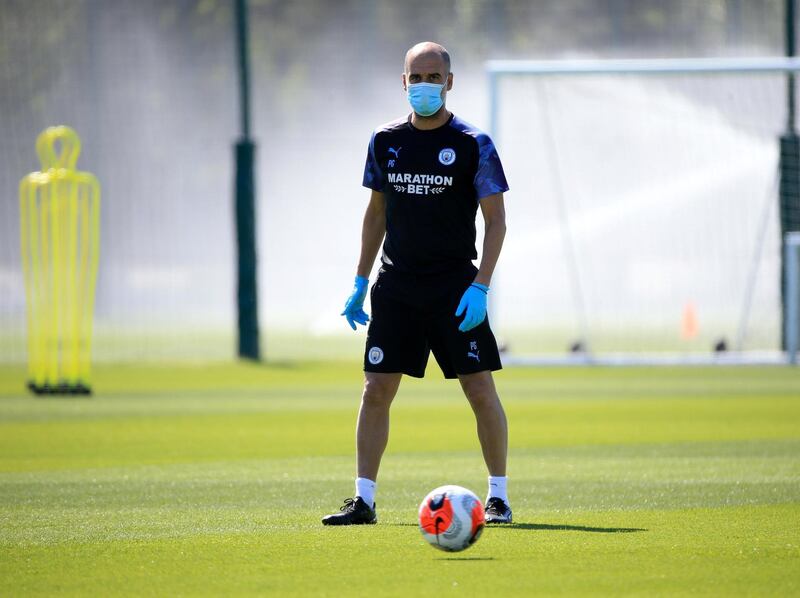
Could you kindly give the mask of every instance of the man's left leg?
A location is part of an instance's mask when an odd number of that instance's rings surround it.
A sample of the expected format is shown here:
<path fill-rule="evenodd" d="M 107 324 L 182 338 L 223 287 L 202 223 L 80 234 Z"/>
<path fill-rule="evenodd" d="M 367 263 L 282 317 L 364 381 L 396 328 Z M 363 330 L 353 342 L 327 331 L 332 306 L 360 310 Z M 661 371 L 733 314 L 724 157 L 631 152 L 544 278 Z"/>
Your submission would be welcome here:
<path fill-rule="evenodd" d="M 486 523 L 510 523 L 512 518 L 506 490 L 506 470 L 508 439 L 508 432 L 506 416 L 495 387 L 491 371 L 484 371 L 475 373 L 457 375 L 463 390 L 471 406 L 476 418 L 478 436 L 489 473 L 489 491 L 486 504 Z"/>

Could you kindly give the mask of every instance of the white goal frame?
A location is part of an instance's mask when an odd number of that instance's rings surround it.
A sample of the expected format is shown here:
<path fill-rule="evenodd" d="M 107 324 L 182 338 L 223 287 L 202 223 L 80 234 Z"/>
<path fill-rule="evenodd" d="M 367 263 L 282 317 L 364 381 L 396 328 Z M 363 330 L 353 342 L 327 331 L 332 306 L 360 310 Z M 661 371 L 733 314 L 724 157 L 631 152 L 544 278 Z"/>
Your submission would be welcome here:
<path fill-rule="evenodd" d="M 508 77 L 540 77 L 582 75 L 667 75 L 769 73 L 800 74 L 800 57 L 757 57 L 751 58 L 625 59 L 621 60 L 490 60 L 485 63 L 485 71 L 488 77 L 489 121 L 488 131 L 496 145 L 500 146 L 499 86 L 502 79 Z M 786 287 L 786 307 L 784 335 L 787 351 L 746 352 L 737 350 L 714 354 L 612 354 L 594 355 L 589 351 L 574 354 L 531 357 L 505 354 L 502 361 L 507 365 L 645 365 L 772 364 L 797 364 L 800 346 L 800 253 L 800 232 L 786 234 L 784 261 Z"/>

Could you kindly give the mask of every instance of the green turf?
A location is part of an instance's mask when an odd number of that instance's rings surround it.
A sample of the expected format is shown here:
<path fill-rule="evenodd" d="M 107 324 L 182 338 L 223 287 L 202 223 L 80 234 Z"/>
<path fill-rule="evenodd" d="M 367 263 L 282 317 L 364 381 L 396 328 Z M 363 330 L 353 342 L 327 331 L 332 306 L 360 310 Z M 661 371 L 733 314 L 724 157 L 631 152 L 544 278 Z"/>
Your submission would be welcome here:
<path fill-rule="evenodd" d="M 800 586 L 800 372 L 786 368 L 567 368 L 505 370 L 496 377 L 511 421 L 510 488 L 517 524 L 506 528 L 490 528 L 474 548 L 452 556 L 425 546 L 414 523 L 417 503 L 428 490 L 443 483 L 458 483 L 484 493 L 485 477 L 470 412 L 455 384 L 440 380 L 434 369 L 428 381 L 406 380 L 393 409 L 392 436 L 379 483 L 379 525 L 349 529 L 321 528 L 318 520 L 352 492 L 354 422 L 360 384 L 359 366 L 342 363 L 270 366 L 218 365 L 186 367 L 98 367 L 95 379 L 98 395 L 90 399 L 35 399 L 20 393 L 24 371 L 0 367 L 0 595 L 105 594 L 193 595 L 197 594 L 432 595 L 634 594 L 797 595 Z"/>

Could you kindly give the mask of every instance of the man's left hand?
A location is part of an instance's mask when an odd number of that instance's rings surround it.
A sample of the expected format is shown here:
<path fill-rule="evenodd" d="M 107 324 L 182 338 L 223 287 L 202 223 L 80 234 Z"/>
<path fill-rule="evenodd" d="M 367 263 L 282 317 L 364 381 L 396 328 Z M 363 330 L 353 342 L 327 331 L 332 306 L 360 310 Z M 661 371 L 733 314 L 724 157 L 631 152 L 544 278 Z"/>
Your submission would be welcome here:
<path fill-rule="evenodd" d="M 473 282 L 464 293 L 459 304 L 455 316 L 459 317 L 466 312 L 464 319 L 459 326 L 459 331 L 466 332 L 481 324 L 486 319 L 487 309 L 487 303 L 489 287 L 482 284 Z"/>

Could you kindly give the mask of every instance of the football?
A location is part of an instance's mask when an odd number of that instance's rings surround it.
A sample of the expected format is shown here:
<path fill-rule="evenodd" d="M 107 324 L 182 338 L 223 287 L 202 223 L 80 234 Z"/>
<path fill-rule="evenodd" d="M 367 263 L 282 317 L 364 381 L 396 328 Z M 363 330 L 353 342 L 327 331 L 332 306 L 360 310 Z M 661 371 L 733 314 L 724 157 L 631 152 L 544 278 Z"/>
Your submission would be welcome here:
<path fill-rule="evenodd" d="M 454 552 L 466 549 L 477 541 L 484 529 L 484 507 L 476 495 L 468 489 L 454 485 L 445 485 L 432 490 L 423 500 L 419 508 L 419 526 L 425 540 L 434 547 L 445 551 Z"/>

